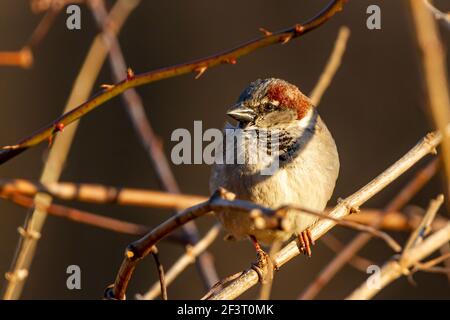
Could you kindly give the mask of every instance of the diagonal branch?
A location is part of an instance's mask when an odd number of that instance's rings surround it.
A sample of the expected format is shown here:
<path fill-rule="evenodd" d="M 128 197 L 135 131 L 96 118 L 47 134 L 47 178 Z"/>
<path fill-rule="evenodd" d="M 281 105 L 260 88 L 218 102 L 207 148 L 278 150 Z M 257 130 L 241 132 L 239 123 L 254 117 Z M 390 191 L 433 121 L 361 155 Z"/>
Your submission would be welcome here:
<path fill-rule="evenodd" d="M 55 132 L 55 128 L 62 125 L 66 126 L 79 119 L 83 116 L 109 100 L 129 89 L 165 79 L 193 72 L 198 72 L 222 64 L 235 64 L 237 59 L 258 49 L 263 48 L 276 43 L 285 43 L 291 40 L 299 37 L 317 28 L 326 22 L 339 11 L 343 9 L 344 0 L 333 0 L 316 16 L 302 24 L 298 24 L 290 28 L 271 33 L 250 41 L 230 50 L 191 62 L 168 67 L 145 73 L 131 76 L 111 87 L 107 88 L 73 110 L 63 115 L 25 139 L 20 140 L 17 144 L 11 146 L 7 146 L 0 149 L 0 164 L 4 163 L 14 157 L 26 150 L 50 138 Z"/>
<path fill-rule="evenodd" d="M 342 250 L 338 253 L 334 259 L 326 265 L 326 266 L 300 296 L 299 299 L 313 299 L 320 291 L 346 264 L 353 256 L 371 240 L 371 235 L 367 234 L 359 234 Z M 377 216 L 370 223 L 372 226 L 379 227 L 383 224 L 383 221 L 387 220 L 389 212 L 400 210 L 436 173 L 438 166 L 438 162 L 437 158 L 431 161 L 426 167 L 419 171 L 403 189 L 388 204 L 383 211 L 383 214 Z"/>

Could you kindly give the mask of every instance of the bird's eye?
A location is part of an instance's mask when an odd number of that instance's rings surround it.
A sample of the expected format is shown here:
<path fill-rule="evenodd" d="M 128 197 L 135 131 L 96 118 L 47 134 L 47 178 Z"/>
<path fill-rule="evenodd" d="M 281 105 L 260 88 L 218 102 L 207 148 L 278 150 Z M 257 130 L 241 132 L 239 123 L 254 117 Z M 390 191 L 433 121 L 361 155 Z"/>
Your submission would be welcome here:
<path fill-rule="evenodd" d="M 276 110 L 277 106 L 275 104 L 271 103 L 267 103 L 265 104 L 264 105 L 264 111 L 266 112 L 270 112 Z"/>

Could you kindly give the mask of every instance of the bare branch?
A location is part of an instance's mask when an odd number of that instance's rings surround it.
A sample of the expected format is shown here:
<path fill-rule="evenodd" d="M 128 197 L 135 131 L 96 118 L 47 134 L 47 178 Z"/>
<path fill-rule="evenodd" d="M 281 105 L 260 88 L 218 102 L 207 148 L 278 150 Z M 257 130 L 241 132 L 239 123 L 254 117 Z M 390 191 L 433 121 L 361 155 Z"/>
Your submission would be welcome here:
<path fill-rule="evenodd" d="M 73 113 L 76 105 L 88 98 L 107 53 L 108 49 L 104 44 L 100 36 L 97 36 L 93 42 L 75 82 L 63 113 Z M 77 128 L 77 123 L 63 132 L 53 144 L 40 179 L 41 184 L 45 184 L 57 181 L 62 171 L 63 166 L 67 156 Z M 13 279 L 15 274 L 28 269 L 33 259 L 38 237 L 23 237 L 19 242 L 10 273 Z M 32 212 L 27 219 L 25 229 L 28 233 L 39 234 L 45 222 L 46 214 L 45 207 L 49 206 L 52 200 L 50 196 L 43 194 L 38 194 L 34 200 L 40 209 Z M 25 280 L 22 276 L 19 281 L 8 281 L 3 299 L 17 299 L 20 295 Z M 114 17 L 121 17 L 121 19 L 116 21 L 118 31 L 133 8 L 131 7 L 122 8 L 123 3 L 128 1 L 121 0 L 117 2 L 111 10 L 112 15 L 116 10 L 120 11 Z M 65 124 L 55 123 L 46 138 L 53 138 L 64 126 Z M 14 155 L 20 149 L 11 149 Z M 0 148 L 0 154 L 3 152 Z"/>
<path fill-rule="evenodd" d="M 221 227 L 220 223 L 212 227 L 204 237 L 193 246 L 188 246 L 185 254 L 177 260 L 173 266 L 167 271 L 165 281 L 167 287 L 186 269 L 186 267 L 195 262 L 195 258 L 204 251 L 212 244 L 219 234 Z M 161 294 L 161 288 L 159 284 L 155 283 L 146 293 L 142 295 L 138 294 L 136 296 L 137 299 L 144 300 L 150 300 L 154 299 Z"/>
<path fill-rule="evenodd" d="M 60 124 L 66 126 L 79 119 L 86 114 L 116 96 L 131 88 L 176 76 L 193 72 L 198 72 L 199 68 L 205 67 L 210 68 L 222 64 L 235 64 L 237 59 L 258 49 L 277 43 L 285 43 L 291 40 L 299 37 L 315 29 L 323 24 L 338 12 L 342 10 L 345 0 L 333 0 L 316 16 L 303 24 L 298 24 L 290 28 L 267 35 L 248 42 L 237 47 L 215 55 L 192 62 L 164 68 L 142 74 L 138 74 L 131 78 L 127 78 L 108 89 L 99 93 L 92 98 L 71 111 L 65 114 L 36 132 L 27 138 L 20 140 L 17 144 L 0 148 L 0 164 L 4 163 L 14 157 L 26 150 L 50 138 L 54 133 L 55 127 Z"/>
<path fill-rule="evenodd" d="M 320 291 L 354 255 L 370 241 L 372 237 L 368 234 L 360 234 L 355 237 L 344 249 L 340 251 L 338 255 L 329 263 L 326 266 L 300 296 L 299 299 L 313 299 Z M 384 210 L 383 215 L 379 215 L 376 219 L 371 221 L 371 226 L 380 227 L 385 219 L 383 216 L 389 212 L 399 210 L 433 177 L 437 170 L 438 164 L 437 159 L 433 159 L 428 165 L 417 173 L 413 178 L 389 203 Z"/>
<path fill-rule="evenodd" d="M 426 257 L 441 247 L 450 240 L 450 222 L 443 228 L 437 231 L 422 242 L 418 242 L 417 240 L 424 228 L 431 223 L 430 219 L 435 216 L 436 213 L 443 201 L 442 196 L 439 196 L 436 200 L 432 201 L 422 222 L 414 233 L 413 232 L 405 247 L 404 251 L 398 260 L 395 258 L 391 261 L 385 264 L 381 270 L 379 276 L 379 282 L 377 286 L 369 285 L 366 282 L 359 286 L 347 299 L 369 299 L 376 295 L 380 290 L 401 276 L 410 274 L 409 268 L 414 266 Z M 434 261 L 429 265 L 430 267 L 435 263 L 443 262 L 443 258 Z"/>
<path fill-rule="evenodd" d="M 358 207 L 384 188 L 391 182 L 407 170 L 428 153 L 433 152 L 435 148 L 441 140 L 441 135 L 438 133 L 430 133 L 423 139 L 405 155 L 371 182 L 341 202 L 330 212 L 330 216 L 337 219 L 342 218 L 352 212 L 356 212 Z M 221 300 L 234 299 L 257 283 L 259 278 L 258 274 L 252 269 L 248 269 L 237 279 L 230 284 L 225 288 L 217 293 L 212 295 L 211 299 Z M 274 258 L 275 266 L 280 267 L 299 254 L 300 252 L 296 241 L 292 241 L 279 252 Z M 313 240 L 316 240 L 335 226 L 335 222 L 328 220 L 322 220 L 312 228 L 311 232 Z"/>
<path fill-rule="evenodd" d="M 323 95 L 326 90 L 330 84 L 341 63 L 342 58 L 346 48 L 347 42 L 350 36 L 350 29 L 345 26 L 340 28 L 335 44 L 333 51 L 328 61 L 326 66 L 319 79 L 316 85 L 312 91 L 310 95 L 311 101 L 314 106 L 318 106 Z"/>
<path fill-rule="evenodd" d="M 122 94 L 122 98 L 135 130 L 150 160 L 152 161 L 155 172 L 162 187 L 166 190 L 172 193 L 180 193 L 180 189 L 172 172 L 170 166 L 160 142 L 153 130 L 149 120 L 146 115 L 142 100 L 135 89 L 129 89 Z M 115 81 L 119 82 L 125 73 L 127 74 L 127 79 L 132 79 L 134 75 L 130 68 L 127 69 L 120 45 L 114 33 L 108 31 L 107 16 L 107 12 L 103 1 L 99 0 L 91 0 L 90 2 L 94 16 L 100 28 L 104 30 L 104 39 L 111 47 L 109 55 L 111 67 L 114 75 Z M 212 260 L 209 253 L 205 252 L 200 255 L 197 260 L 198 268 L 206 288 L 208 288 L 218 280 L 218 277 Z M 194 221 L 183 226 L 183 232 L 189 237 L 192 244 L 195 244 L 199 239 L 198 231 Z"/>
<path fill-rule="evenodd" d="M 160 289 L 162 293 L 162 299 L 164 300 L 168 300 L 167 288 L 165 279 L 165 275 L 163 266 L 160 261 L 158 251 L 156 247 L 156 245 L 152 251 L 152 256 L 154 257 L 155 263 L 157 267 L 159 279 L 160 287 Z"/>

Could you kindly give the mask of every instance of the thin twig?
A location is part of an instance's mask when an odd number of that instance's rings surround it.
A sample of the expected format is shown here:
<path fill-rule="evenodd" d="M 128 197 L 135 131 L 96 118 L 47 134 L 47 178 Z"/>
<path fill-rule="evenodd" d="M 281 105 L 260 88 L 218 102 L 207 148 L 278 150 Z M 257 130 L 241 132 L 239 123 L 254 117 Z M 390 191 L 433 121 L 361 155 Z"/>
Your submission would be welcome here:
<path fill-rule="evenodd" d="M 122 96 L 125 106 L 138 136 L 150 160 L 152 161 L 155 172 L 162 187 L 167 191 L 173 193 L 180 193 L 180 189 L 172 172 L 161 143 L 155 134 L 149 120 L 146 115 L 142 100 L 135 89 L 131 89 L 124 92 Z M 114 33 L 108 31 L 107 18 L 107 12 L 103 1 L 99 0 L 88 1 L 98 25 L 104 31 L 103 35 L 104 39 L 111 47 L 109 54 L 109 59 L 114 76 L 116 82 L 120 81 L 127 72 L 126 64 L 118 41 Z M 200 255 L 196 261 L 201 276 L 207 289 L 218 280 L 214 264 L 209 253 L 205 252 Z M 198 230 L 194 222 L 192 222 L 183 226 L 183 232 L 191 239 L 191 244 L 195 244 L 199 239 Z"/>
<path fill-rule="evenodd" d="M 336 253 L 341 251 L 345 246 L 345 245 L 334 236 L 330 233 L 328 233 L 323 236 L 322 236 L 321 240 L 325 245 L 326 246 L 334 252 Z M 366 272 L 368 266 L 372 265 L 375 263 L 365 258 L 356 255 L 349 261 L 349 265 L 350 265 L 356 269 L 363 272 Z M 363 214 L 364 213 L 360 213 L 360 214 L 354 216 L 359 216 Z"/>
<path fill-rule="evenodd" d="M 328 216 L 301 208 L 295 207 L 283 207 L 273 210 L 247 201 L 239 200 L 235 200 L 235 195 L 223 189 L 219 189 L 208 201 L 187 209 L 164 222 L 142 238 L 134 242 L 127 247 L 122 265 L 117 275 L 114 285 L 109 287 L 105 294 L 105 298 L 124 299 L 127 287 L 138 262 L 151 252 L 152 248 L 159 241 L 177 228 L 191 221 L 212 211 L 217 212 L 226 208 L 231 208 L 249 213 L 258 213 L 258 218 L 262 218 L 261 213 L 270 219 L 272 216 L 281 217 L 288 210 L 296 210 L 302 213 L 312 214 L 337 224 L 341 223 L 345 226 L 358 228 L 358 230 L 362 230 L 373 233 L 382 238 L 398 252 L 399 246 L 394 240 L 384 233 L 357 225 L 356 227 L 354 222 L 342 221 L 332 216 Z M 260 223 L 259 228 L 266 228 L 267 226 Z M 284 227 L 291 227 L 284 224 L 280 224 Z M 279 229 L 279 226 L 274 227 Z"/>
<path fill-rule="evenodd" d="M 431 225 L 434 220 L 436 215 L 444 200 L 444 196 L 441 194 L 435 199 L 431 201 L 429 207 L 426 212 L 421 222 L 411 235 L 406 244 L 403 250 L 403 255 L 411 248 L 415 246 L 422 241 L 424 237 L 428 235 L 431 230 Z M 403 257 L 402 255 L 400 261 Z"/>
<path fill-rule="evenodd" d="M 450 15 L 449 13 L 445 13 L 441 11 L 431 4 L 429 0 L 423 0 L 423 1 L 426 6 L 432 13 L 437 20 L 444 22 L 445 26 L 450 29 Z"/>
<path fill-rule="evenodd" d="M 409 0 L 409 4 L 411 9 L 411 13 L 414 23 L 416 39 L 421 55 L 421 63 L 425 80 L 424 83 L 428 101 L 428 105 L 436 130 L 444 132 L 448 123 L 450 123 L 450 101 L 449 84 L 447 72 L 448 68 L 446 61 L 445 50 L 441 40 L 437 24 L 430 10 L 427 10 L 426 1 Z M 450 196 L 450 136 L 445 136 L 441 144 L 442 151 L 441 154 L 445 175 L 445 194 Z"/>
<path fill-rule="evenodd" d="M 258 300 L 269 300 L 273 284 L 273 277 L 268 277 L 264 283 L 262 283 L 261 288 L 259 294 Z M 275 241 L 272 245 L 269 252 L 269 256 L 272 257 L 281 249 L 283 243 L 280 241 Z"/>
<path fill-rule="evenodd" d="M 441 133 L 431 133 L 424 138 L 405 155 L 376 178 L 352 195 L 341 202 L 330 212 L 330 216 L 338 219 L 342 218 L 352 212 L 358 211 L 356 209 L 381 190 L 407 170 L 428 153 L 433 152 L 435 148 L 441 140 Z M 256 271 L 252 269 L 247 269 L 244 274 L 218 293 L 212 295 L 211 299 L 223 300 L 234 299 L 253 286 L 258 283 L 259 276 Z M 275 266 L 280 267 L 299 254 L 300 250 L 296 241 L 292 241 L 281 250 L 274 258 Z M 335 222 L 328 220 L 321 220 L 311 230 L 312 239 L 317 240 L 335 226 Z"/>
<path fill-rule="evenodd" d="M 347 42 L 350 36 L 350 30 L 347 26 L 342 26 L 339 31 L 338 36 L 335 42 L 334 48 L 330 56 L 325 68 L 320 77 L 316 85 L 310 94 L 310 98 L 314 106 L 318 106 L 323 95 L 326 90 L 330 84 L 339 67 L 341 64 L 342 58 L 346 48 Z"/>
<path fill-rule="evenodd" d="M 33 196 L 39 193 L 45 193 L 53 197 L 63 200 L 78 201 L 101 204 L 111 204 L 173 209 L 184 209 L 207 200 L 207 197 L 197 195 L 177 194 L 153 190 L 118 187 L 108 186 L 96 184 L 81 184 L 66 182 L 55 182 L 44 185 L 30 180 L 20 179 L 0 179 L 0 194 L 6 197 L 18 193 L 29 196 Z"/>
<path fill-rule="evenodd" d="M 104 44 L 100 36 L 97 36 L 93 42 L 75 82 L 63 113 L 72 112 L 76 105 L 88 98 L 105 58 L 108 49 Z M 26 271 L 27 273 L 33 259 L 37 243 L 38 237 L 29 237 L 25 236 L 20 239 L 12 265 L 10 273 L 15 281 L 8 280 L 3 298 L 6 299 L 16 299 L 20 296 L 26 277 L 15 277 L 16 273 Z M 61 173 L 77 128 L 77 123 L 65 130 L 56 140 L 53 144 L 40 179 L 41 184 L 51 183 L 58 180 Z M 24 226 L 24 230 L 31 234 L 40 234 L 46 218 L 46 212 L 44 208 L 48 207 L 52 200 L 50 196 L 43 194 L 38 194 L 35 198 L 35 202 L 40 209 L 36 209 L 28 216 Z M 126 0 L 119 0 L 111 10 L 111 14 L 117 11 L 114 17 L 121 17 L 115 22 L 119 31 L 126 17 L 131 13 L 132 8 L 121 8 Z M 56 126 L 50 133 L 47 138 L 53 137 L 56 133 L 55 129 L 60 130 L 64 126 Z"/>
<path fill-rule="evenodd" d="M 171 268 L 167 271 L 165 280 L 166 282 L 166 286 L 169 286 L 189 265 L 194 263 L 197 256 L 206 250 L 214 241 L 220 233 L 221 225 L 217 224 L 211 228 L 204 237 L 193 246 L 189 245 L 187 250 L 185 254 L 177 260 Z M 136 296 L 137 299 L 144 300 L 152 300 L 161 294 L 161 288 L 159 283 L 155 283 L 146 293 L 142 295 L 138 294 Z"/>
<path fill-rule="evenodd" d="M 371 240 L 371 235 L 367 234 L 360 234 L 355 237 L 344 249 L 340 251 L 334 259 L 326 265 L 326 266 L 298 298 L 300 299 L 307 300 L 315 298 L 321 290 L 348 262 L 353 256 Z M 371 226 L 380 227 L 385 219 L 384 215 L 390 212 L 399 210 L 410 201 L 410 200 L 436 173 L 438 166 L 438 162 L 437 158 L 430 161 L 430 163 L 416 174 L 408 183 L 389 203 L 383 210 L 384 214 L 379 216 L 371 222 Z"/>
<path fill-rule="evenodd" d="M 159 279 L 160 287 L 160 289 L 162 293 L 162 299 L 164 300 L 168 300 L 167 288 L 165 279 L 165 275 L 163 266 L 160 261 L 159 256 L 158 250 L 155 245 L 152 251 L 152 255 L 154 259 L 155 263 L 157 267 Z"/>
<path fill-rule="evenodd" d="M 286 29 L 255 39 L 237 47 L 215 55 L 188 63 L 182 64 L 128 77 L 122 81 L 96 95 L 91 99 L 82 104 L 78 107 L 55 120 L 27 138 L 20 140 L 17 144 L 0 148 L 0 164 L 4 163 L 14 157 L 26 150 L 46 140 L 53 135 L 56 126 L 61 125 L 67 126 L 112 98 L 122 93 L 128 89 L 172 77 L 193 72 L 198 72 L 199 68 L 210 68 L 222 64 L 235 64 L 238 58 L 256 50 L 277 43 L 285 43 L 291 40 L 299 37 L 315 29 L 323 24 L 338 12 L 342 10 L 345 0 L 333 0 L 317 15 L 303 24 L 298 24 L 290 28 Z"/>
<path fill-rule="evenodd" d="M 176 194 L 154 190 L 109 186 L 97 184 L 84 184 L 68 182 L 60 182 L 50 183 L 45 186 L 37 182 L 31 180 L 21 179 L 0 179 L 0 196 L 7 199 L 15 194 L 19 194 L 29 196 L 34 196 L 38 193 L 45 193 L 55 198 L 63 200 L 84 202 L 102 204 L 115 204 L 119 205 L 171 209 L 185 209 L 208 200 L 206 196 L 183 194 Z M 417 226 L 419 219 L 417 216 L 407 216 L 400 212 L 392 211 L 385 213 L 379 209 L 364 208 L 360 210 L 359 215 L 352 215 L 345 217 L 345 220 L 353 221 L 362 224 L 371 225 L 383 216 L 382 222 L 379 226 L 380 229 L 398 231 L 410 231 Z M 439 217 L 432 224 L 441 226 L 446 223 L 445 218 Z M 327 212 L 331 210 L 333 208 L 328 208 Z"/>
<path fill-rule="evenodd" d="M 24 68 L 29 68 L 33 63 L 33 51 L 36 47 L 43 39 L 48 33 L 57 16 L 61 10 L 62 6 L 50 6 L 44 16 L 36 27 L 28 40 L 21 50 L 17 51 L 9 52 L 0 52 L 0 66 L 18 66 Z"/>
<path fill-rule="evenodd" d="M 383 288 L 401 276 L 409 273 L 409 268 L 428 256 L 444 244 L 450 241 L 450 223 L 448 223 L 446 227 L 434 233 L 423 242 L 411 250 L 409 252 L 406 256 L 402 265 L 397 261 L 393 260 L 384 265 L 380 272 L 379 282 L 379 286 L 368 286 L 366 282 L 362 284 L 351 294 L 346 298 L 350 300 L 358 300 L 369 299 L 373 297 Z"/>

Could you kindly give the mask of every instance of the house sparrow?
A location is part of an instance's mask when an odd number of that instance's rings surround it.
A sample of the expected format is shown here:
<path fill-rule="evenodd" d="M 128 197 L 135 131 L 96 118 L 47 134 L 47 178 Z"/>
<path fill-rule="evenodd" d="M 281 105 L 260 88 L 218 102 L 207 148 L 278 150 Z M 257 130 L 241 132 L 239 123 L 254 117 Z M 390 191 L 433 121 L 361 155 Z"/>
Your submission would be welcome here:
<path fill-rule="evenodd" d="M 334 139 L 309 99 L 295 86 L 281 79 L 270 78 L 256 80 L 243 91 L 237 102 L 227 114 L 238 122 L 236 126 L 228 124 L 228 128 L 241 129 L 245 133 L 265 131 L 278 133 L 278 168 L 270 175 L 262 175 L 261 171 L 267 166 L 267 161 L 221 164 L 215 164 L 212 169 L 209 188 L 212 192 L 222 187 L 236 194 L 238 199 L 248 200 L 267 207 L 276 208 L 287 204 L 322 213 L 333 192 L 339 169 L 339 159 Z M 309 245 L 313 243 L 308 229 L 318 220 L 315 216 L 293 212 L 288 212 L 286 217 L 292 226 L 292 230 L 273 230 L 257 229 L 249 213 L 229 209 L 216 213 L 225 228 L 233 238 L 240 239 L 250 237 L 254 242 L 257 251 L 261 250 L 258 243 L 271 244 L 277 241 L 286 241 L 294 235 L 298 237 L 303 252 L 310 257 L 311 253 Z M 244 138 L 234 144 L 234 153 L 244 152 L 247 159 L 254 151 Z M 267 157 L 273 158 L 272 154 L 265 153 Z"/>

